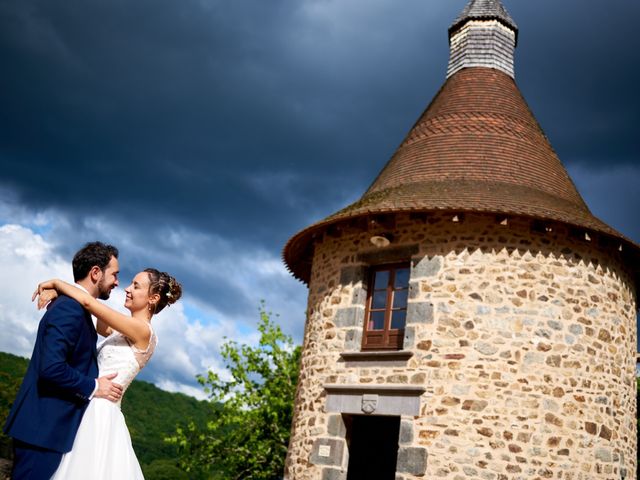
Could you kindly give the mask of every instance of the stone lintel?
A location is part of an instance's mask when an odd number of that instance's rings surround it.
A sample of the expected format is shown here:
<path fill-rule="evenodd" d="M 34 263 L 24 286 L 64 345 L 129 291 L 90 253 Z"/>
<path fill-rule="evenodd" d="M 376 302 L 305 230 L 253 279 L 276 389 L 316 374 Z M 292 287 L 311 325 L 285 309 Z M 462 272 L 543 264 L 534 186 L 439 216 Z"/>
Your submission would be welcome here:
<path fill-rule="evenodd" d="M 331 413 L 356 414 L 395 415 L 418 416 L 420 409 L 420 396 L 426 391 L 425 387 L 406 385 L 367 385 L 353 384 L 349 385 L 327 384 L 323 386 L 327 392 L 326 411 Z"/>
<path fill-rule="evenodd" d="M 415 255 L 419 252 L 419 245 L 405 245 L 407 246 L 389 247 L 367 252 L 363 252 L 357 255 L 357 260 L 368 265 L 377 265 L 387 263 L 393 263 L 406 261 L 410 261 L 411 257 Z"/>

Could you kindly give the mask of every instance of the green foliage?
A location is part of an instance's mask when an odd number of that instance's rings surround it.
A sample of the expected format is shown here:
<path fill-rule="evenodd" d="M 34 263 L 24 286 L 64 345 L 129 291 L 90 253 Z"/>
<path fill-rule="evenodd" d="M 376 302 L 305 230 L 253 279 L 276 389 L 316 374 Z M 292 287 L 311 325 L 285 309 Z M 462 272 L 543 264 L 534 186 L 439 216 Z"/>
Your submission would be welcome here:
<path fill-rule="evenodd" d="M 122 403 L 122 408 L 128 428 L 131 434 L 133 446 L 142 468 L 146 479 L 155 479 L 148 470 L 155 461 L 163 460 L 165 465 L 169 460 L 173 465 L 178 466 L 178 454 L 177 447 L 164 442 L 164 438 L 175 430 L 177 424 L 184 422 L 190 419 L 197 424 L 204 424 L 208 415 L 209 406 L 207 401 L 199 401 L 184 394 L 166 392 L 147 382 L 139 381 L 134 381 L 128 389 Z"/>
<path fill-rule="evenodd" d="M 28 361 L 18 356 L 0 352 L 0 428 L 2 428 L 7 420 L 9 412 L 27 369 Z M 12 448 L 11 439 L 0 430 L 0 458 L 12 459 Z"/>
<path fill-rule="evenodd" d="M 182 465 L 188 471 L 200 472 L 205 469 L 215 479 L 270 480 L 281 478 L 289 440 L 295 392 L 299 369 L 300 347 L 294 347 L 291 337 L 284 335 L 279 326 L 274 323 L 261 304 L 258 329 L 261 335 L 258 346 L 241 345 L 233 341 L 227 341 L 220 350 L 231 378 L 224 378 L 210 370 L 207 375 L 198 377 L 213 405 L 217 405 L 203 430 L 192 422 L 187 427 L 177 429 L 176 434 L 167 440 L 180 447 Z"/>
<path fill-rule="evenodd" d="M 178 467 L 177 463 L 174 461 L 166 459 L 158 459 L 152 461 L 150 464 L 146 465 L 143 472 L 145 479 L 162 480 L 191 480 L 191 476 Z"/>
<path fill-rule="evenodd" d="M 210 404 L 179 393 L 171 393 L 161 390 L 148 382 L 134 381 L 128 389 L 123 401 L 122 408 L 132 439 L 133 446 L 147 480 L 182 479 L 196 480 L 200 477 L 185 473 L 178 465 L 178 446 L 165 443 L 164 438 L 172 434 L 179 423 L 191 420 L 196 425 L 204 425 L 209 416 Z M 27 359 L 0 352 L 0 420 L 3 426 L 28 364 Z M 3 434 L 0 437 L 0 458 L 10 458 L 11 450 L 11 440 Z"/>

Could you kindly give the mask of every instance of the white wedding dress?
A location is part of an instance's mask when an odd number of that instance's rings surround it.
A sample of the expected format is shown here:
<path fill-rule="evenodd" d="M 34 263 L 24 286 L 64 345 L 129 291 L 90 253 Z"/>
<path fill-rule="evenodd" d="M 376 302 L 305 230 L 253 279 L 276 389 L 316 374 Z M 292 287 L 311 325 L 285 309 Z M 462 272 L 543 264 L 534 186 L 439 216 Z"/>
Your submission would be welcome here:
<path fill-rule="evenodd" d="M 63 455 L 60 465 L 51 480 L 136 480 L 144 478 L 138 461 L 132 447 L 131 440 L 121 409 L 121 400 L 116 403 L 100 398 L 94 398 L 90 402 L 84 414 L 71 451 Z M 151 334 L 148 348 L 143 351 L 137 350 L 120 332 L 114 332 L 98 346 L 98 364 L 100 376 L 116 372 L 118 376 L 111 381 L 123 386 L 123 394 L 139 372 L 146 364 L 152 355 L 158 340 L 150 326 Z"/>

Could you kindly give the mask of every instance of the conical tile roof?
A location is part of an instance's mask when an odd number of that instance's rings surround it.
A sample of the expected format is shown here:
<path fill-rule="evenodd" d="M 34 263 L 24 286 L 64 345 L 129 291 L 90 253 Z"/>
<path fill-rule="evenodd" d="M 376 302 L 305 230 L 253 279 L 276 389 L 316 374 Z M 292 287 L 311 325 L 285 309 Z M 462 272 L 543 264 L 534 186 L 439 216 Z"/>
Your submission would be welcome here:
<path fill-rule="evenodd" d="M 513 78 L 498 68 L 473 67 L 461 69 L 450 76 L 386 165 L 360 200 L 300 232 L 290 239 L 284 250 L 284 260 L 296 277 L 305 281 L 309 279 L 314 238 L 331 225 L 374 215 L 404 212 L 482 212 L 560 222 L 617 238 L 637 252 L 638 246 L 592 215 L 526 103 Z M 465 18 L 492 9 L 510 20 L 499 1 L 472 0 L 461 17 Z"/>
<path fill-rule="evenodd" d="M 526 212 L 520 205 L 520 201 L 503 194 L 503 189 L 538 191 L 553 204 L 561 203 L 574 212 L 582 212 L 586 217 L 590 212 L 529 109 L 512 78 L 502 72 L 488 68 L 468 68 L 449 78 L 389 161 L 359 202 L 339 212 L 334 217 L 359 212 L 363 209 L 380 208 L 382 192 L 396 192 L 386 202 L 392 201 L 394 207 L 404 208 L 406 201 L 401 193 L 409 188 L 417 195 L 412 201 L 432 209 L 449 208 L 477 209 L 477 204 L 486 204 L 495 210 L 534 215 L 536 206 L 525 200 Z M 445 204 L 446 185 L 460 186 L 463 181 L 466 186 L 477 185 L 472 190 L 477 192 L 474 202 L 455 200 L 461 194 L 456 187 L 450 200 Z M 482 193 L 488 185 L 491 193 Z"/>

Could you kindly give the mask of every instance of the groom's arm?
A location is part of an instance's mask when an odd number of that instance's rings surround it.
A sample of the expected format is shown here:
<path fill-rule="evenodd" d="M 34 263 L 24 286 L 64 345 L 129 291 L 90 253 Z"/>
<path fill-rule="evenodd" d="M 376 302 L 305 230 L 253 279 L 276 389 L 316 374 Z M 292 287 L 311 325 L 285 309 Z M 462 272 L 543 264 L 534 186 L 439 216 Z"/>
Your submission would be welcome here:
<path fill-rule="evenodd" d="M 85 321 L 83 308 L 76 302 L 60 298 L 48 313 L 41 345 L 40 362 L 38 370 L 40 380 L 72 393 L 77 397 L 87 402 L 97 386 L 95 379 L 82 374 L 67 363 L 68 356 L 74 349 L 79 338 L 82 326 Z"/>

